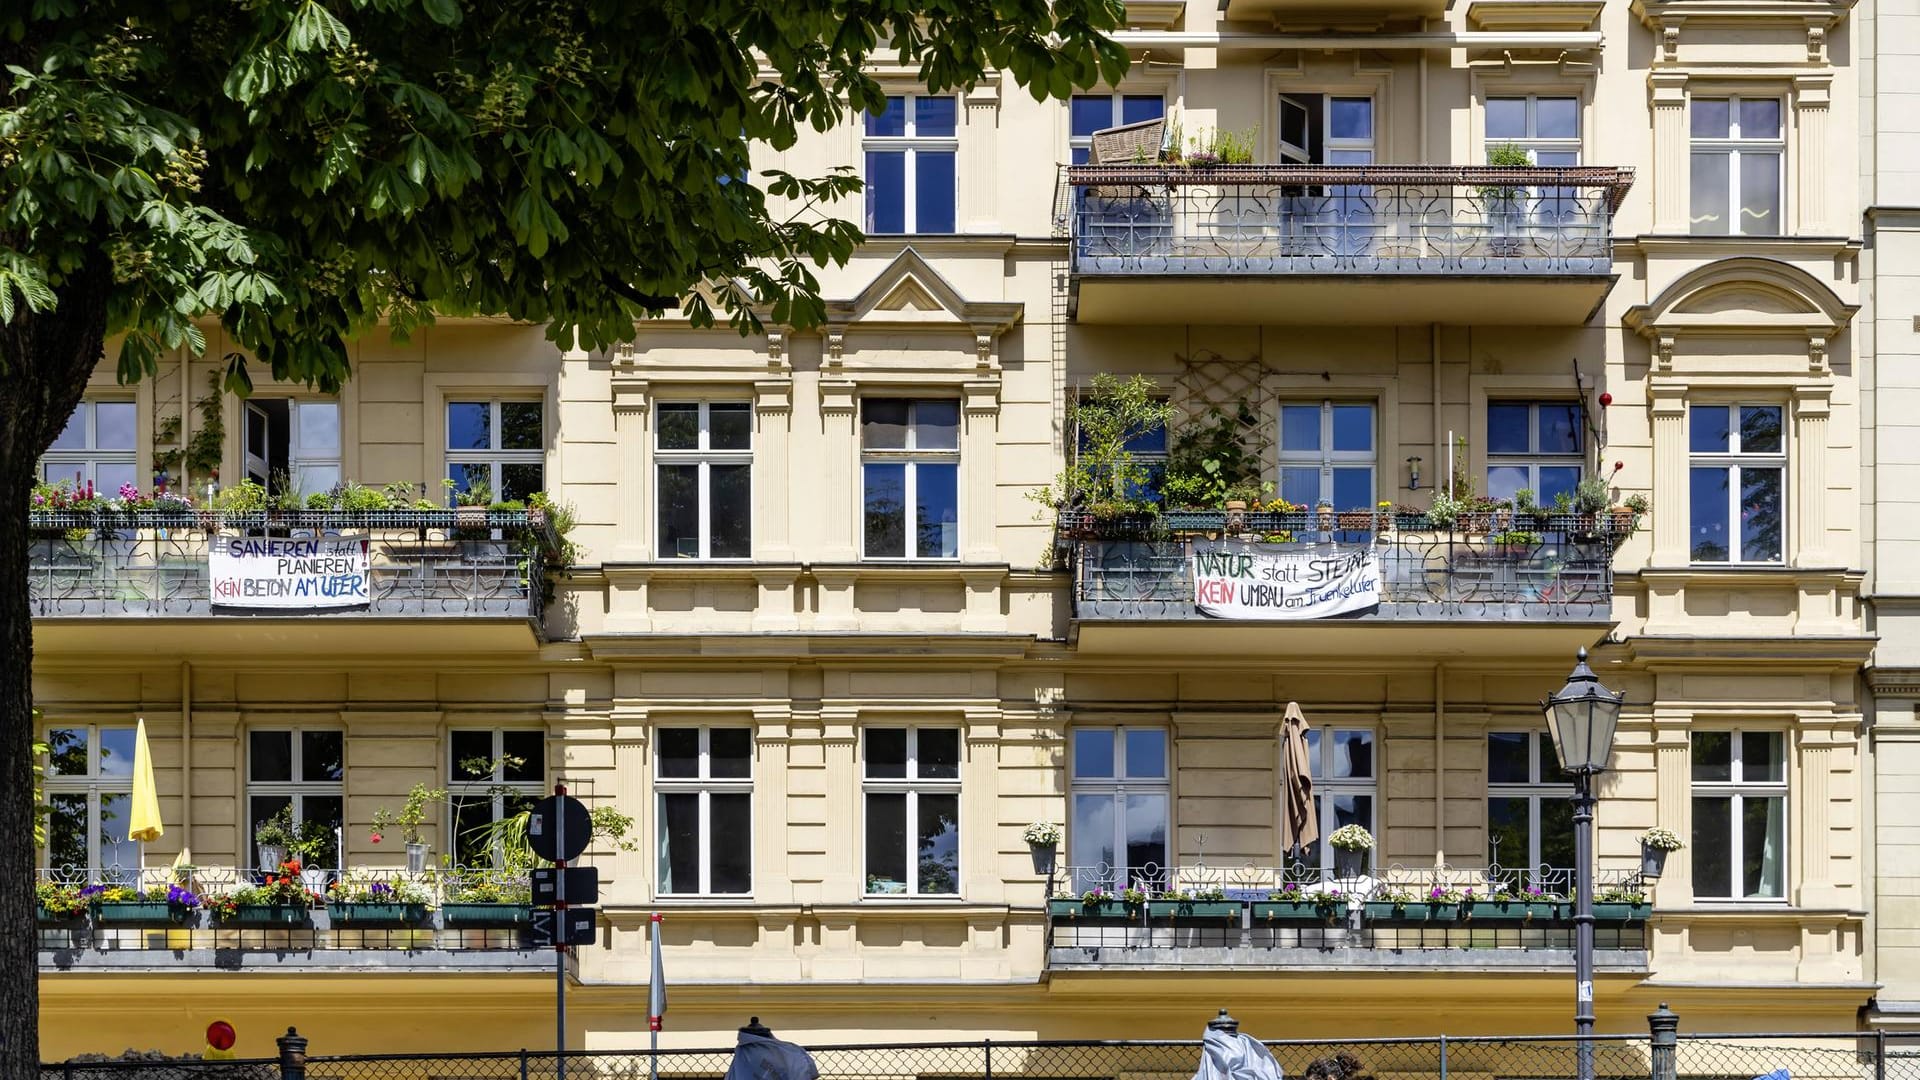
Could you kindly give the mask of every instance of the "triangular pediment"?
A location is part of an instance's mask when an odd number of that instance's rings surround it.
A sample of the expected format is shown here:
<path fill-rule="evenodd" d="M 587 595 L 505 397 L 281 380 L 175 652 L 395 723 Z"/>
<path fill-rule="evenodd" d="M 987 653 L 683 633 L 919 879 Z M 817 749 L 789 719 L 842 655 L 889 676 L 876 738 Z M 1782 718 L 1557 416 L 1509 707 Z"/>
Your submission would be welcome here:
<path fill-rule="evenodd" d="M 969 300 L 910 246 L 904 249 L 853 298 L 827 302 L 829 322 L 851 329 L 868 326 L 964 329 L 977 334 L 998 334 L 1020 320 L 1024 305 L 1009 302 Z"/>

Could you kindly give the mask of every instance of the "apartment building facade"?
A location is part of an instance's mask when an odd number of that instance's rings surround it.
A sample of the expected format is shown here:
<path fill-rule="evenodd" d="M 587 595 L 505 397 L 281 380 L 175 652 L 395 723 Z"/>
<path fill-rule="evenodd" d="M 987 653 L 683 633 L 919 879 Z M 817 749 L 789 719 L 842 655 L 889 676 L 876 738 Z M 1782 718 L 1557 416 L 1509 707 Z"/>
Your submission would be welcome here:
<path fill-rule="evenodd" d="M 1888 527 L 1866 534 L 1862 199 L 1850 149 L 1867 128 L 1869 40 L 1847 0 L 1228 0 L 1223 4 L 1129 3 L 1133 67 L 1120 85 L 1040 104 L 1007 81 L 940 96 L 890 70 L 888 110 L 768 160 L 795 173 L 859 167 L 867 241 L 849 265 L 822 272 L 827 324 L 744 337 L 665 318 L 608 354 L 555 348 L 538 327 L 448 318 L 410 340 L 353 342 L 354 377 L 336 399 L 281 385 L 199 409 L 210 365 L 182 358 L 130 389 L 104 368 L 44 471 L 112 490 L 219 420 L 219 476 L 322 493 L 345 479 L 427 492 L 553 493 L 578 519 L 548 590 L 518 539 L 546 526 L 512 504 L 481 523 L 405 508 L 345 531 L 370 540 L 373 597 L 349 610 L 240 611 L 212 597 L 206 567 L 222 537 L 340 528 L 318 517 L 226 529 L 50 530 L 36 562 L 36 695 L 57 749 L 48 868 L 192 865 L 204 889 L 252 881 L 255 823 L 283 808 L 332 837 L 321 870 L 405 865 L 374 817 L 418 784 L 450 790 L 424 827 L 434 855 L 486 863 L 467 835 L 555 783 L 634 819 L 626 841 L 600 843 L 601 931 L 569 961 L 575 1045 L 624 1049 L 646 1032 L 649 914 L 661 912 L 673 1043 L 711 1045 L 755 1014 L 796 1040 L 1189 1036 L 1221 1005 L 1262 1037 L 1564 1031 L 1573 1006 L 1569 929 L 1554 915 L 1419 925 L 1362 912 L 1286 926 L 1257 904 L 1295 890 L 1565 890 L 1571 858 L 1567 796 L 1539 710 L 1583 648 L 1625 705 L 1596 820 L 1600 880 L 1651 903 L 1602 925 L 1595 995 L 1601 1030 L 1633 1031 L 1660 1001 L 1713 1030 L 1850 1028 L 1875 994 L 1895 932 L 1874 925 L 1874 820 L 1861 687 L 1874 642 L 1862 604 L 1869 540 L 1896 564 Z M 188 1050 L 216 1014 L 261 1041 L 290 1022 L 331 1050 L 543 1046 L 551 1039 L 552 956 L 436 921 L 430 928 L 43 930 L 43 1037 L 49 1056 L 132 1045 Z M 1031 498 L 1081 449 L 1067 416 L 1100 373 L 1151 378 L 1175 419 L 1132 446 L 1152 471 L 1200 431 L 1223 431 L 1291 510 L 1168 512 L 1149 529 L 1061 514 Z M 1349 616 L 1207 601 L 1199 559 L 1222 543 L 1282 569 L 1360 554 L 1378 601 Z M 1355 823 L 1377 841 L 1365 874 L 1348 874 L 1325 843 L 1288 850 L 1279 730 L 1290 701 L 1307 716 L 1322 833 Z M 134 721 L 146 721 L 167 833 L 141 845 L 118 833 Z M 1088 908 L 1091 889 L 1220 890 L 1227 913 Z M 1656 880 L 1642 875 L 1641 833 L 1661 825 L 1687 841 Z M 1433 495 L 1470 485 L 1507 506 L 1436 521 Z M 1046 873 L 1022 836 L 1030 822 L 1063 823 L 1058 865 Z M 85 1017 L 136 996 L 148 1006 L 103 1037 Z M 1569 503 L 1583 480 L 1605 488 L 1584 526 Z M 1544 506 L 1540 519 L 1512 517 L 1522 488 Z"/>

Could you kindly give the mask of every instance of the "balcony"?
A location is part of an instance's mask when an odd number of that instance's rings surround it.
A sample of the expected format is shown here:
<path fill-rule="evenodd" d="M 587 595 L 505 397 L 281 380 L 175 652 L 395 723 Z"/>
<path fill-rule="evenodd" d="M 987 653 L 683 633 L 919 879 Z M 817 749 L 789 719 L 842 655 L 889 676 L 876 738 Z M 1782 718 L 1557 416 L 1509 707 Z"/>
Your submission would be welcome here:
<path fill-rule="evenodd" d="M 1157 655 L 1239 650 L 1264 651 L 1283 645 L 1392 651 L 1436 655 L 1504 650 L 1506 655 L 1556 656 L 1602 636 L 1612 622 L 1613 552 L 1634 528 L 1630 514 L 1521 516 L 1505 511 L 1466 516 L 1446 528 L 1415 514 L 1171 511 L 1155 516 L 1099 523 L 1078 512 L 1062 512 L 1057 529 L 1072 573 L 1074 627 L 1082 650 Z M 1476 632 L 1435 636 L 1435 626 Z M 1190 627 L 1171 637 L 1164 632 L 1170 623 Z"/>
<path fill-rule="evenodd" d="M 1323 970 L 1444 967 L 1512 971 L 1569 969 L 1573 963 L 1572 873 L 1555 867 L 1520 871 L 1395 866 L 1372 876 L 1340 879 L 1300 865 L 1285 867 L 1145 867 L 1123 875 L 1145 898 L 1129 904 L 1118 890 L 1121 876 L 1111 867 L 1066 867 L 1053 884 L 1047 961 L 1054 970 L 1309 968 Z M 1596 965 L 1601 972 L 1646 972 L 1649 909 L 1635 872 L 1602 870 L 1596 876 L 1595 928 Z M 1116 897 L 1089 905 L 1085 894 L 1099 886 Z M 1173 899 L 1168 886 L 1194 899 Z"/>
<path fill-rule="evenodd" d="M 1581 325 L 1597 310 L 1615 279 L 1612 256 L 1613 218 L 1633 181 L 1630 169 L 1373 165 L 1227 165 L 1199 168 L 1147 163 L 1066 167 L 1061 214 L 1071 238 L 1072 316 L 1084 324 L 1188 323 L 1353 325 L 1412 324 Z"/>
<path fill-rule="evenodd" d="M 196 620 L 196 647 L 215 648 L 223 636 L 253 652 L 265 648 L 301 649 L 337 642 L 342 629 L 369 650 L 400 643 L 419 631 L 405 627 L 421 620 L 437 623 L 436 643 L 440 648 L 485 651 L 521 648 L 535 644 L 544 603 L 546 561 L 560 543 L 544 516 L 537 512 L 492 510 L 480 514 L 451 510 L 307 511 L 236 513 L 191 510 L 104 510 L 31 512 L 28 587 L 38 642 L 73 649 L 152 648 L 138 627 L 180 620 Z M 240 540 L 344 540 L 353 555 L 345 598 L 323 573 L 310 573 L 313 595 L 258 599 L 216 595 L 214 559 Z M 351 542 L 364 541 L 364 556 Z"/>

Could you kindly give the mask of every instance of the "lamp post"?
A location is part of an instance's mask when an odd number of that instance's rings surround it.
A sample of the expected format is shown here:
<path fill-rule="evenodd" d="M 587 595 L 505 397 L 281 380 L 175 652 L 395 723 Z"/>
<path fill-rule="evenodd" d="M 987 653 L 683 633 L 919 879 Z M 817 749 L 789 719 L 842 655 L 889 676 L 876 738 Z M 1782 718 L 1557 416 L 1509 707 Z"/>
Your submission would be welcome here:
<path fill-rule="evenodd" d="M 1577 1080 L 1594 1080 L 1592 1037 L 1594 1022 L 1593 992 L 1592 827 L 1594 806 L 1593 777 L 1605 769 L 1610 755 L 1623 697 L 1606 689 L 1587 665 L 1587 650 L 1580 648 L 1576 665 L 1563 688 L 1543 702 L 1543 710 L 1562 769 L 1575 777 L 1573 816 L 1576 867 L 1575 928 Z"/>

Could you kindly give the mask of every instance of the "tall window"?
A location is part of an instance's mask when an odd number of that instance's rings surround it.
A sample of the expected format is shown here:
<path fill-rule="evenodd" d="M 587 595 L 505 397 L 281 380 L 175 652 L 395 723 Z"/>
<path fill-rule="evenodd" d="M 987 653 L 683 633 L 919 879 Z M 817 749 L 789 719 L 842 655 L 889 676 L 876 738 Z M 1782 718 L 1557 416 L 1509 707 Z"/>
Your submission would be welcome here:
<path fill-rule="evenodd" d="M 1545 167 L 1566 167 L 1580 164 L 1580 110 L 1578 98 L 1555 96 L 1488 97 L 1485 110 L 1487 152 L 1491 154 L 1496 148 L 1511 145 L 1524 150 L 1533 165 Z M 1563 222 L 1572 219 L 1579 209 L 1578 191 L 1568 188 L 1545 188 L 1532 192 L 1534 218 L 1547 222 Z"/>
<path fill-rule="evenodd" d="M 694 558 L 748 558 L 751 554 L 751 518 L 752 406 L 744 402 L 661 403 L 656 418 L 656 448 L 658 551 L 661 557 Z"/>
<path fill-rule="evenodd" d="M 952 400 L 869 399 L 862 401 L 863 504 L 865 555 L 870 558 L 955 558 L 958 554 L 959 402 Z"/>
<path fill-rule="evenodd" d="M 1782 181 L 1785 144 L 1782 129 L 1782 101 L 1777 98 L 1693 98 L 1690 111 L 1691 191 L 1691 221 L 1694 234 L 1779 235 L 1782 231 Z"/>
<path fill-rule="evenodd" d="M 482 486 L 496 501 L 523 500 L 529 495 L 544 489 L 544 453 L 543 404 L 537 400 L 448 401 L 447 407 L 447 474 L 457 492 L 468 492 Z"/>
<path fill-rule="evenodd" d="M 135 731 L 133 727 L 77 725 L 50 728 L 45 734 L 49 749 L 44 789 L 48 809 L 46 863 L 50 868 L 98 868 L 104 877 L 136 878 L 141 865 L 140 844 L 128 838 Z"/>
<path fill-rule="evenodd" d="M 1076 872 L 1070 887 L 1080 891 L 1099 884 L 1113 890 L 1133 887 L 1164 889 L 1170 879 L 1168 734 L 1165 729 L 1146 727 L 1077 727 L 1072 730 L 1072 820 L 1069 838 L 1069 860 Z"/>
<path fill-rule="evenodd" d="M 339 867 L 339 838 L 343 820 L 344 735 L 340 730 L 311 729 L 251 730 L 248 734 L 248 849 L 244 857 L 252 860 L 251 826 L 270 819 L 286 807 L 292 806 L 292 819 L 304 838 L 319 842 L 319 852 L 308 861 L 317 867 Z"/>
<path fill-rule="evenodd" d="M 1375 834 L 1379 833 L 1375 811 L 1377 787 L 1374 732 L 1369 729 L 1308 729 L 1307 739 L 1314 792 L 1318 805 L 1320 839 L 1304 857 L 1308 864 L 1328 873 L 1333 869 L 1332 848 L 1323 841 L 1342 825 L 1356 824 Z"/>
<path fill-rule="evenodd" d="M 84 400 L 77 405 L 66 426 L 41 458 L 43 480 L 50 483 L 68 482 L 78 489 L 91 482 L 97 491 L 114 496 L 124 484 L 139 484 L 135 463 L 137 412 L 134 402 Z"/>
<path fill-rule="evenodd" d="M 1775 405 L 1693 405 L 1689 407 L 1691 559 L 1695 562 L 1777 563 L 1783 561 L 1785 455 L 1782 407 Z"/>
<path fill-rule="evenodd" d="M 1778 899 L 1784 897 L 1787 788 L 1784 733 L 1761 731 L 1694 731 L 1691 737 L 1692 785 L 1692 869 L 1695 896 L 1705 898 L 1744 899 Z"/>
<path fill-rule="evenodd" d="M 751 893 L 752 837 L 752 767 L 753 733 L 749 728 L 672 727 L 657 729 L 657 828 L 659 892 L 663 894 L 738 895 Z"/>
<path fill-rule="evenodd" d="M 1326 402 L 1281 405 L 1281 494 L 1287 501 L 1311 507 L 1327 501 L 1337 510 L 1372 509 L 1376 455 L 1375 407 L 1372 403 Z"/>
<path fill-rule="evenodd" d="M 494 863 L 501 854 L 489 833 L 493 825 L 532 807 L 545 793 L 545 732 L 534 729 L 455 729 L 449 732 L 448 792 L 453 820 L 452 852 L 458 867 L 482 867 Z"/>
<path fill-rule="evenodd" d="M 1575 867 L 1572 813 L 1572 779 L 1561 770 L 1549 733 L 1539 731 L 1489 732 L 1487 737 L 1488 827 L 1488 864 L 1506 870 L 1525 870 L 1524 883 L 1546 886 L 1571 880 L 1566 874 L 1542 874 L 1543 870 L 1572 871 Z"/>
<path fill-rule="evenodd" d="M 1283 163 L 1305 164 L 1362 165 L 1371 163 L 1374 137 L 1374 112 L 1372 98 L 1291 93 L 1280 96 L 1278 105 L 1280 158 Z M 1361 188 L 1344 189 L 1339 190 L 1365 191 Z"/>
<path fill-rule="evenodd" d="M 301 496 L 330 491 L 341 482 L 341 442 L 340 409 L 337 401 L 284 399 L 249 399 L 245 405 L 244 463 L 248 478 L 277 493 L 283 482 Z"/>
<path fill-rule="evenodd" d="M 866 893 L 870 895 L 953 895 L 959 893 L 960 787 L 960 734 L 957 729 L 909 727 L 903 728 L 868 728 L 865 732 L 864 790 L 866 834 Z"/>
<path fill-rule="evenodd" d="M 1578 402 L 1490 402 L 1488 408 L 1488 496 L 1509 501 L 1520 488 L 1532 490 L 1540 506 L 1551 506 L 1558 495 L 1572 497 L 1582 472 L 1582 411 Z"/>
<path fill-rule="evenodd" d="M 1161 118 L 1165 113 L 1165 104 L 1162 95 L 1128 94 L 1113 93 L 1073 95 L 1069 107 L 1071 164 L 1080 165 L 1089 163 L 1093 133 L 1101 130 Z"/>
<path fill-rule="evenodd" d="M 866 115 L 864 142 L 867 192 L 865 231 L 870 234 L 953 233 L 956 225 L 957 98 L 950 95 L 936 96 L 910 94 L 889 96 L 884 112 Z"/>

